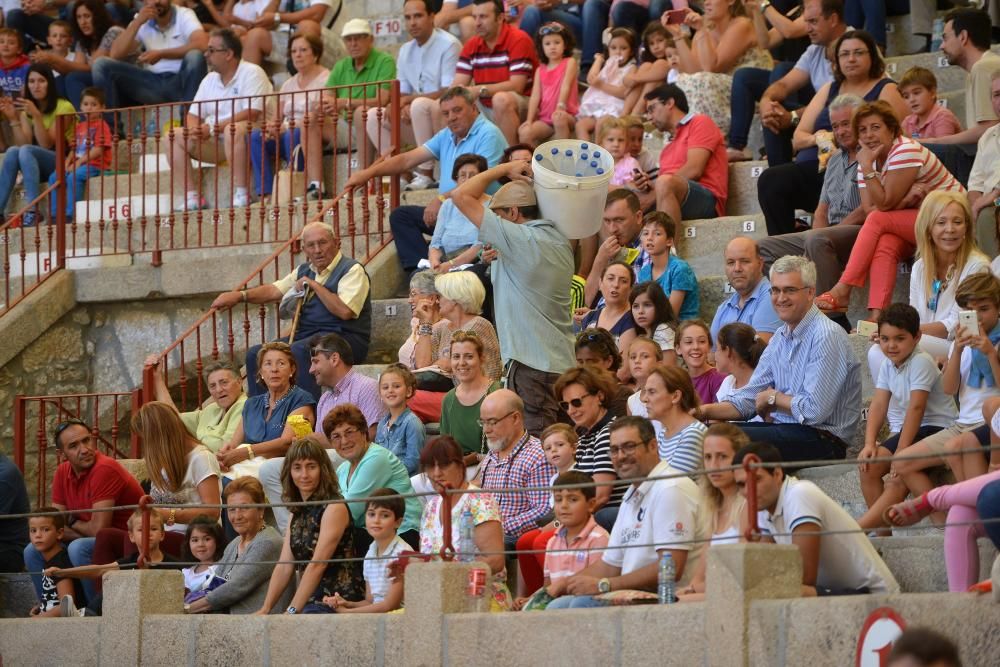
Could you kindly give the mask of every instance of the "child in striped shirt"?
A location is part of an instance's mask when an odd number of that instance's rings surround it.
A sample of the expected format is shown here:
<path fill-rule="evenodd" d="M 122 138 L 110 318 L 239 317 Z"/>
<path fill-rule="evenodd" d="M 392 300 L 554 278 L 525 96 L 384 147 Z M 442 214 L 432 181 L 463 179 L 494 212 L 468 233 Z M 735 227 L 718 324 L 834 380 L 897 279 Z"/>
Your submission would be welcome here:
<path fill-rule="evenodd" d="M 599 561 L 609 541 L 609 533 L 593 519 L 596 491 L 592 485 L 579 488 L 560 488 L 566 486 L 593 483 L 593 477 L 573 469 L 558 475 L 553 484 L 553 495 L 557 530 L 546 546 L 543 587 L 529 597 L 515 600 L 515 609 L 524 610 L 544 609 L 553 599 L 565 594 L 569 578 L 593 563 Z"/>

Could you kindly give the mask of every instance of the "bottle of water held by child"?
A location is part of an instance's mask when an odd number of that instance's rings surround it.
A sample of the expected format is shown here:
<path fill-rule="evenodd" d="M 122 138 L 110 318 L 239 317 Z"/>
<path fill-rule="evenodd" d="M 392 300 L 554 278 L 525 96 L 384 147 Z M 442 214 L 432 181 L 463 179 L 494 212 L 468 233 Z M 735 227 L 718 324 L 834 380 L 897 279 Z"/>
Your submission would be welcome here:
<path fill-rule="evenodd" d="M 459 539 L 457 560 L 463 562 L 472 562 L 474 558 L 475 545 L 474 540 L 474 520 L 470 510 L 467 506 L 462 512 L 460 516 L 459 529 Z"/>
<path fill-rule="evenodd" d="M 675 591 L 675 568 L 672 556 L 668 551 L 664 550 L 660 552 L 658 567 L 658 604 L 671 604 L 675 602 L 674 589 Z"/>

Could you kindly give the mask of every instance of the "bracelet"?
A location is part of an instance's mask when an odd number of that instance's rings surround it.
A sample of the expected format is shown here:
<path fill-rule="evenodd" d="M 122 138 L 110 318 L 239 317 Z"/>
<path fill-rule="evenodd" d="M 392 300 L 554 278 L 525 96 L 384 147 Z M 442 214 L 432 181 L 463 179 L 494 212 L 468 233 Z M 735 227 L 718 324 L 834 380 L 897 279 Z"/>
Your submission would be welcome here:
<path fill-rule="evenodd" d="M 246 449 L 248 454 L 248 461 L 252 460 L 255 456 L 253 449 L 253 444 L 243 444 L 239 446 Z"/>
<path fill-rule="evenodd" d="M 443 195 L 439 194 L 437 197 L 438 200 L 442 203 L 444 203 L 447 199 L 447 197 Z"/>
<path fill-rule="evenodd" d="M 280 14 L 279 12 L 275 12 L 274 19 L 274 24 L 276 27 L 281 24 Z"/>
<path fill-rule="evenodd" d="M 433 334 L 433 326 L 430 324 L 420 324 L 417 329 L 418 336 L 429 336 Z"/>
<path fill-rule="evenodd" d="M 166 524 L 171 526 L 175 524 L 176 512 L 178 511 L 175 509 L 171 509 L 168 514 L 167 521 L 166 519 Z"/>
<path fill-rule="evenodd" d="M 248 301 L 248 294 L 246 289 L 241 289 L 243 290 L 240 290 L 241 295 L 241 299 L 243 303 L 247 303 Z"/>

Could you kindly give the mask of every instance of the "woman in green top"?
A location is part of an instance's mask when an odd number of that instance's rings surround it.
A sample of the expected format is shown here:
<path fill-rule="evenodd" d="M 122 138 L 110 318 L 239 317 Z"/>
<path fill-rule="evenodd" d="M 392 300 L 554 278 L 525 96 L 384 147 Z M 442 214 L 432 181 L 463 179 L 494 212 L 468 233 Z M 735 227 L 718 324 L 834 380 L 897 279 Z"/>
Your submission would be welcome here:
<path fill-rule="evenodd" d="M 479 422 L 481 403 L 487 394 L 500 388 L 499 384 L 486 376 L 484 368 L 484 346 L 478 335 L 465 331 L 456 331 L 451 338 L 450 355 L 453 376 L 459 384 L 446 394 L 443 400 L 440 427 L 440 435 L 450 435 L 458 441 L 465 454 L 464 460 L 467 466 L 477 465 L 483 454 L 483 441 L 482 428 Z"/>
<path fill-rule="evenodd" d="M 22 172 L 27 203 L 34 201 L 40 194 L 40 183 L 47 180 L 56 168 L 56 116 L 62 114 L 74 114 L 74 109 L 68 101 L 58 98 L 52 69 L 44 65 L 34 64 L 28 70 L 23 96 L 19 99 L 0 97 L 0 114 L 9 121 L 13 128 L 14 144 L 5 154 L 0 173 L 0 211 L 5 210 L 14 187 L 18 171 Z M 33 226 L 39 220 L 36 208 L 24 214 L 22 221 L 24 226 Z M 65 124 L 67 147 L 74 137 L 75 115 Z"/>

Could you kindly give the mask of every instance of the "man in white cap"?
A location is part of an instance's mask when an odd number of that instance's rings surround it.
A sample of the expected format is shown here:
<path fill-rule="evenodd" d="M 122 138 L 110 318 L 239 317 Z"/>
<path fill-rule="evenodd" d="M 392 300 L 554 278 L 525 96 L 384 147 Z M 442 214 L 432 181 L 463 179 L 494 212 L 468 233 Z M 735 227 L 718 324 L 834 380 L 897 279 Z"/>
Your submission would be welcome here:
<path fill-rule="evenodd" d="M 524 417 L 526 429 L 536 437 L 544 428 L 557 420 L 558 408 L 552 388 L 560 374 L 575 365 L 569 290 L 574 270 L 574 257 L 568 241 L 550 220 L 541 219 L 530 177 L 531 167 L 527 160 L 504 163 L 477 175 L 455 189 L 452 194 L 453 203 L 480 231 L 479 242 L 499 253 L 491 268 L 494 291 L 495 318 L 502 357 L 505 363 L 504 378 L 507 388 L 512 390 L 525 402 Z M 512 180 L 497 191 L 486 210 L 480 200 L 490 183 L 504 177 Z"/>
<path fill-rule="evenodd" d="M 326 117 L 322 125 L 323 139 L 340 147 L 352 146 L 358 150 L 358 159 L 360 166 L 365 167 L 376 157 L 376 152 L 368 141 L 365 126 L 366 113 L 375 113 L 375 109 L 388 105 L 390 94 L 390 84 L 375 85 L 357 85 L 378 82 L 389 82 L 397 78 L 395 61 L 390 54 L 374 49 L 374 39 L 369 22 L 361 17 L 346 22 L 341 33 L 348 56 L 338 61 L 332 69 L 326 83 L 326 87 L 349 86 L 324 95 L 322 105 Z M 349 128 L 347 109 L 353 109 Z M 310 133 L 313 142 L 318 139 L 315 133 Z M 349 133 L 353 130 L 354 138 L 349 142 Z M 319 148 L 313 143 L 312 149 Z"/>

